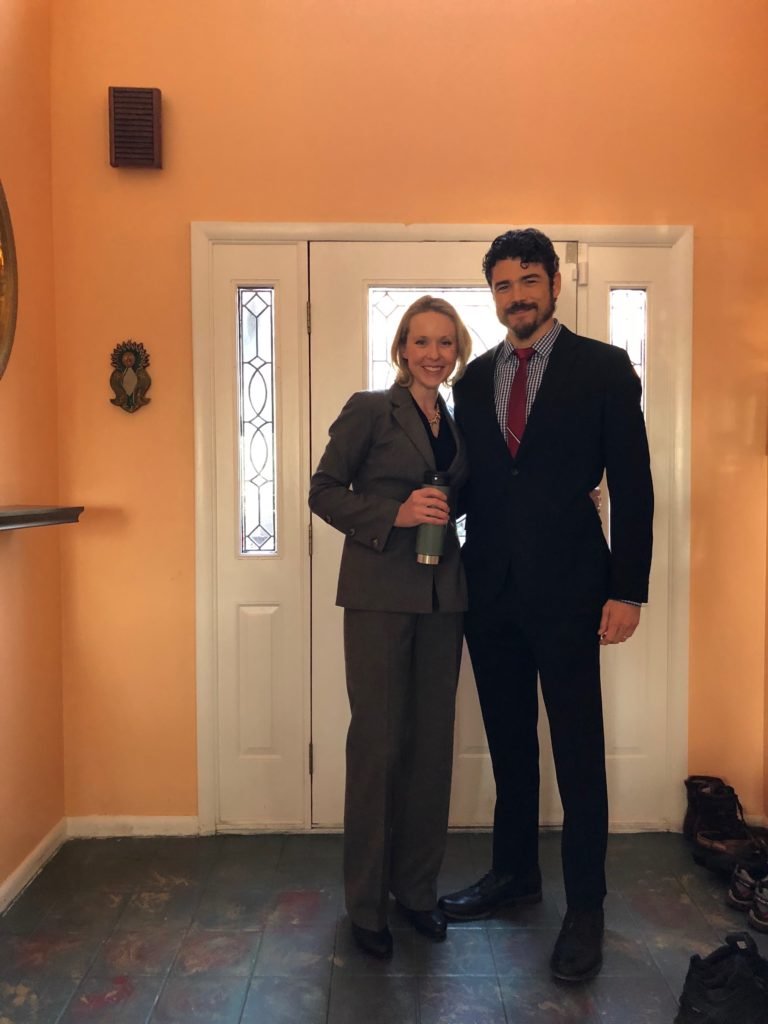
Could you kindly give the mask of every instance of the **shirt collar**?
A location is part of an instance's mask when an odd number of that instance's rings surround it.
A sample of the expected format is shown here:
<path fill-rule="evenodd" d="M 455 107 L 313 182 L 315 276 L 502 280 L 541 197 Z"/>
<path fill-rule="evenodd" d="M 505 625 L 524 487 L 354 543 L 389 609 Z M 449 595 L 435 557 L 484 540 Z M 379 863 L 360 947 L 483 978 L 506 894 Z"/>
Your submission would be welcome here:
<path fill-rule="evenodd" d="M 536 353 L 544 359 L 548 359 L 551 353 L 562 326 L 558 320 L 554 319 L 552 328 L 546 334 L 536 341 L 532 347 Z M 500 358 L 503 360 L 507 360 L 511 359 L 515 350 L 508 338 L 505 338 Z"/>

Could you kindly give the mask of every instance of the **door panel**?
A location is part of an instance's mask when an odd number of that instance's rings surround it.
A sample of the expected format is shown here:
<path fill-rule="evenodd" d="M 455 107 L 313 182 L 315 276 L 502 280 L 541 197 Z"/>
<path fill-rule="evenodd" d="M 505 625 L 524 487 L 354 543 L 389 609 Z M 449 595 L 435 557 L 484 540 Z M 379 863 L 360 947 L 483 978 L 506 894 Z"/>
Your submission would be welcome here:
<path fill-rule="evenodd" d="M 658 247 L 589 247 L 589 284 L 583 310 L 582 332 L 607 342 L 610 337 L 609 316 L 611 293 L 615 288 L 645 292 L 646 313 L 644 405 L 655 489 L 654 546 L 648 605 L 643 609 L 639 626 L 631 641 L 602 650 L 602 675 L 611 822 L 613 827 L 663 824 L 668 737 L 667 718 L 668 683 L 669 561 L 669 495 L 671 491 L 674 426 L 671 420 L 671 380 L 669 331 L 669 250 Z M 611 496 L 605 491 L 602 514 L 607 519 Z"/>
<path fill-rule="evenodd" d="M 308 816 L 307 753 L 308 655 L 308 560 L 302 445 L 305 374 L 301 369 L 306 358 L 305 303 L 306 243 L 216 246 L 213 259 L 214 406 L 216 425 L 216 609 L 218 768 L 218 828 L 304 827 Z M 239 289 L 260 288 L 272 309 L 264 310 L 274 323 L 272 361 L 254 347 L 252 314 L 242 308 Z M 250 488 L 252 502 L 263 503 L 244 523 L 240 491 Z M 269 553 L 243 554 L 260 546 Z"/>

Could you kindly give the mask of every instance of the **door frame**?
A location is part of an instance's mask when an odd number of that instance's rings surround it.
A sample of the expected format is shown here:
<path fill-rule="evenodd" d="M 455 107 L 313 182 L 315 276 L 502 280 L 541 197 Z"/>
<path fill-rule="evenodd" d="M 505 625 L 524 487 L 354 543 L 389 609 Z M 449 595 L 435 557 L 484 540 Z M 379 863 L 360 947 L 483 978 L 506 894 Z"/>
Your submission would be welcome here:
<path fill-rule="evenodd" d="M 204 835 L 215 831 L 218 817 L 216 696 L 217 692 L 215 500 L 215 425 L 213 390 L 213 250 L 216 245 L 326 241 L 457 241 L 489 241 L 509 229 L 510 225 L 429 225 L 304 223 L 191 222 L 191 282 L 195 463 L 196 680 L 197 712 L 198 828 Z M 684 779 L 687 774 L 690 575 L 690 487 L 693 266 L 693 230 L 691 226 L 536 225 L 549 236 L 603 246 L 649 246 L 670 249 L 671 336 L 669 358 L 672 370 L 671 417 L 676 433 L 670 495 L 668 693 L 666 774 L 669 779 Z M 662 817 L 674 828 L 682 820 L 684 797 L 681 785 L 666 793 Z M 309 481 L 309 423 L 302 429 L 302 463 Z M 309 393 L 308 360 L 304 360 L 305 387 Z M 308 529 L 310 510 L 304 509 Z M 308 816 L 305 830 L 312 829 Z"/>

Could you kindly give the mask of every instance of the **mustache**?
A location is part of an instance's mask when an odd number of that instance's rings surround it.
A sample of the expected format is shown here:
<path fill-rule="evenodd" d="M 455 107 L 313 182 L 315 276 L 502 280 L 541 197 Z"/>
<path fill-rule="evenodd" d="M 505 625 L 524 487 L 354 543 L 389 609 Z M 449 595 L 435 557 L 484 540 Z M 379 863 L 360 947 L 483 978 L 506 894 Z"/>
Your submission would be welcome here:
<path fill-rule="evenodd" d="M 519 303 L 514 303 L 505 308 L 505 312 L 508 314 L 512 314 L 523 311 L 536 310 L 537 308 L 536 304 L 532 303 L 517 302 Z"/>

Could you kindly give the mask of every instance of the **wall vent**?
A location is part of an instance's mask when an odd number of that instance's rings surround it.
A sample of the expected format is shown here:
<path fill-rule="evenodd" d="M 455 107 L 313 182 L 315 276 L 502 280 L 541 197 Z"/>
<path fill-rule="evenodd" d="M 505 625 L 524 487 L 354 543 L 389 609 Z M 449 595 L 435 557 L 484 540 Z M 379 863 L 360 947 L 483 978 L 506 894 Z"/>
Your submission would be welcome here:
<path fill-rule="evenodd" d="M 112 167 L 145 167 L 162 168 L 161 135 L 161 91 L 155 88 L 141 88 L 109 87 L 110 159 Z"/>

